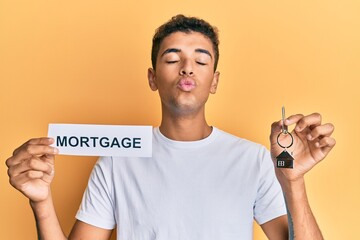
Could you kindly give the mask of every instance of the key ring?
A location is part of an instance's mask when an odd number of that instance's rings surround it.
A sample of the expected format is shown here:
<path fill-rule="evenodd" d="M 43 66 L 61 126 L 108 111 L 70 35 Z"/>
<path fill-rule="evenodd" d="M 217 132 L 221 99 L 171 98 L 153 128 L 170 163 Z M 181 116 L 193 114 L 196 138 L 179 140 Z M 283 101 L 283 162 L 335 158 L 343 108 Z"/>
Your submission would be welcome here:
<path fill-rule="evenodd" d="M 280 132 L 277 137 L 277 143 L 280 147 L 285 149 L 290 148 L 293 144 L 294 140 L 292 134 L 289 132 L 283 133 L 285 132 Z M 287 146 L 286 147 L 280 144 L 279 139 L 279 138 L 281 134 L 288 135 L 290 135 L 291 139 L 291 143 Z"/>
<path fill-rule="evenodd" d="M 287 148 L 289 148 L 293 145 L 294 141 L 294 139 L 291 133 L 287 131 L 287 125 L 286 127 L 284 123 L 285 121 L 285 109 L 283 106 L 282 111 L 282 131 L 278 134 L 277 139 L 277 143 L 280 147 L 284 149 L 276 158 L 276 167 L 279 168 L 288 168 L 293 169 L 294 167 L 294 159 L 292 156 L 292 152 L 291 155 L 287 152 Z M 281 134 L 288 135 L 291 137 L 291 142 L 288 146 L 284 146 L 280 144 L 279 139 Z"/>

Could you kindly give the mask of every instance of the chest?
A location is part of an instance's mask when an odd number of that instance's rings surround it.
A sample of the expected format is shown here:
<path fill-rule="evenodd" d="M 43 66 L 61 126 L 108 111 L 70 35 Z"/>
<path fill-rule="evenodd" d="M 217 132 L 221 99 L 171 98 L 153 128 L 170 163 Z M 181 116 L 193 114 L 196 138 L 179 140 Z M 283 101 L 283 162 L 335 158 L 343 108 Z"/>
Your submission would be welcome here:
<path fill-rule="evenodd" d="M 122 225 L 123 229 L 133 229 L 133 232 L 156 232 L 173 236 L 189 232 L 201 234 L 205 232 L 218 231 L 222 233 L 235 233 L 243 226 L 252 226 L 253 218 L 253 207 L 256 196 L 257 184 L 257 176 L 249 173 L 248 165 L 238 159 L 215 158 L 211 156 L 181 157 L 164 156 L 161 158 L 143 159 L 122 162 L 115 166 L 114 173 L 114 195 L 116 210 L 116 220 Z M 214 232 L 212 236 L 217 236 Z"/>

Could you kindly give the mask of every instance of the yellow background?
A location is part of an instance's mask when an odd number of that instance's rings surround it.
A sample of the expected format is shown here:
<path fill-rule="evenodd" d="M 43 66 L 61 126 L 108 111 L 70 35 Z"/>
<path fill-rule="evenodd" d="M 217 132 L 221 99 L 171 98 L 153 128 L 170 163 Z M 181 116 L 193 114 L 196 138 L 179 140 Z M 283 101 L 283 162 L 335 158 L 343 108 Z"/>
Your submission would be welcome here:
<path fill-rule="evenodd" d="M 144 1 L 30 1 L 0 0 L 0 156 L 2 163 L 0 167 L 0 239 L 35 239 L 36 234 L 34 221 L 27 199 L 9 185 L 4 162 L 12 153 L 13 149 L 31 137 L 46 136 L 48 123 L 144 124 L 157 126 L 160 119 L 160 106 L 157 94 L 148 89 L 146 74 L 150 61 L 151 39 L 155 28 L 177 13 L 202 17 L 220 29 L 220 56 L 219 69 L 221 75 L 218 93 L 209 100 L 207 111 L 209 123 L 239 136 L 268 145 L 269 125 L 281 117 L 281 106 L 285 104 L 287 114 L 321 112 L 325 122 L 332 122 L 337 127 L 334 134 L 338 144 L 330 155 L 307 175 L 307 189 L 312 208 L 326 239 L 359 239 L 360 167 L 359 155 L 360 111 L 359 83 L 360 77 L 360 2 L 356 0 L 334 1 L 330 0 L 278 1 L 255 0 L 239 1 L 217 1 L 202 0 L 166 1 L 162 0 Z M 58 156 L 56 160 L 56 175 L 52 189 L 59 218 L 66 233 L 70 230 L 95 158 Z M 255 239 L 266 239 L 259 228 L 255 226 Z"/>

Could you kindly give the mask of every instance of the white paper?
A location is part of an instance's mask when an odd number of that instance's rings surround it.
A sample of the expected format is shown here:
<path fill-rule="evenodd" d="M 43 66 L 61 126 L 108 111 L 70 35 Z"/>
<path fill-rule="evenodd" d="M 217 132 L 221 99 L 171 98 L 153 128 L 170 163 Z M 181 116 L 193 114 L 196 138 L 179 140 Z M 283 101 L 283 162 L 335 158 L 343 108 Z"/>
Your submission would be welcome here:
<path fill-rule="evenodd" d="M 85 156 L 109 156 L 132 157 L 152 157 L 152 126 L 134 126 L 112 125 L 101 125 L 79 124 L 49 124 L 48 132 L 48 136 L 55 140 L 53 146 L 59 149 L 59 154 Z"/>

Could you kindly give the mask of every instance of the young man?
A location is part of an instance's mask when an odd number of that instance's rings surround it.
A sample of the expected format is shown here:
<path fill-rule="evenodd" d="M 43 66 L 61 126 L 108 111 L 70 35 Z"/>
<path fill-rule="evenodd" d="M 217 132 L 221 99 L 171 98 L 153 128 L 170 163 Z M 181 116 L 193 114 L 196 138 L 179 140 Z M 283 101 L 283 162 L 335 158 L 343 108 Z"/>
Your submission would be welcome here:
<path fill-rule="evenodd" d="M 298 114 L 285 119 L 284 126 L 296 124 L 293 135 L 296 146 L 294 154 L 296 165 L 294 169 L 286 169 L 274 168 L 275 157 L 283 150 L 277 144 L 277 137 L 282 127 L 282 121 L 275 122 L 270 129 L 271 154 L 260 145 L 235 137 L 209 125 L 205 118 L 205 105 L 210 93 L 215 94 L 219 80 L 219 73 L 216 68 L 219 57 L 217 31 L 204 20 L 177 15 L 158 29 L 153 40 L 152 61 L 153 67 L 148 70 L 149 87 L 154 91 L 158 91 L 161 99 L 162 117 L 160 127 L 153 130 L 153 156 L 149 158 L 124 158 L 108 157 L 100 158 L 93 170 L 74 227 L 68 239 L 109 239 L 112 229 L 117 227 L 118 240 L 168 239 L 252 239 L 252 224 L 254 218 L 260 225 L 269 239 L 286 239 L 296 237 L 296 239 L 323 239 L 312 213 L 306 195 L 303 175 L 325 157 L 336 143 L 331 136 L 334 128 L 331 124 L 321 124 L 321 117 L 318 113 L 305 116 Z M 50 185 L 54 175 L 54 157 L 58 150 L 49 146 L 54 140 L 46 138 L 31 139 L 18 148 L 6 162 L 11 184 L 29 198 L 36 220 L 40 239 L 67 239 L 62 231 L 55 212 L 51 197 Z M 288 218 L 290 223 L 290 232 L 288 225 Z M 284 197 L 287 204 L 287 210 L 284 201 Z"/>

